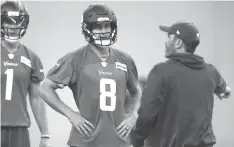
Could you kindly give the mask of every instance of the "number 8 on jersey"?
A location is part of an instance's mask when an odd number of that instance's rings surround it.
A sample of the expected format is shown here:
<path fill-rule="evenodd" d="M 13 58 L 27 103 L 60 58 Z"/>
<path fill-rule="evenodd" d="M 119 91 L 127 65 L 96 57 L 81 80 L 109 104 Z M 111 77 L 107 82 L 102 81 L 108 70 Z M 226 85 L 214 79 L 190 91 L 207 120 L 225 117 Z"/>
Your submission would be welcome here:
<path fill-rule="evenodd" d="M 101 79 L 100 80 L 100 94 L 101 92 L 100 97 L 100 109 L 103 111 L 114 111 L 116 107 L 116 82 L 112 79 L 103 78 Z M 110 105 L 107 105 L 107 97 L 111 98 L 110 99 Z M 108 85 L 110 86 L 110 90 L 108 91 L 106 90 L 106 86 Z"/>

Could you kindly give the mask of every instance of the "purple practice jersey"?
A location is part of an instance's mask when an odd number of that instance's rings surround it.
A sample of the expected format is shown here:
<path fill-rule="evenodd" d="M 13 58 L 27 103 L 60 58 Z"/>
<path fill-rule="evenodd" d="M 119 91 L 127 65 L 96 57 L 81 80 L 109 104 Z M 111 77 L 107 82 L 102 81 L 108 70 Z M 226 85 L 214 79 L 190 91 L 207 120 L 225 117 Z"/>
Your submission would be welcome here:
<path fill-rule="evenodd" d="M 41 82 L 44 78 L 44 74 L 42 68 L 42 64 L 38 56 L 23 45 L 20 45 L 18 49 L 15 53 L 11 54 L 1 45 L 1 127 L 14 127 L 19 126 L 30 127 L 30 120 L 29 115 L 27 109 L 27 103 L 26 99 L 28 91 L 29 85 L 30 87 L 31 82 Z"/>
<path fill-rule="evenodd" d="M 90 137 L 82 137 L 75 128 L 72 129 L 68 143 L 69 146 L 90 147 L 130 147 L 129 139 L 125 140 L 117 135 L 116 129 L 120 123 L 124 120 L 124 105 L 126 89 L 133 91 L 137 90 L 138 73 L 133 59 L 128 55 L 115 49 L 110 49 L 110 55 L 105 63 L 99 58 L 89 45 L 87 45 L 80 49 L 66 55 L 58 61 L 56 65 L 49 71 L 47 78 L 52 80 L 57 83 L 69 86 L 73 93 L 75 101 L 80 112 L 83 117 L 92 123 L 95 127 L 94 134 Z"/>

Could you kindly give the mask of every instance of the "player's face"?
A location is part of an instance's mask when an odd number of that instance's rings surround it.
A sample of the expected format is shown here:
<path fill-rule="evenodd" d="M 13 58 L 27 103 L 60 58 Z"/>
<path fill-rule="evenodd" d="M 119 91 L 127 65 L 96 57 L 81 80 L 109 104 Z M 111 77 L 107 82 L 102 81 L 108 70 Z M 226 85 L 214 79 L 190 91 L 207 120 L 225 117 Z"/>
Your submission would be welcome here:
<path fill-rule="evenodd" d="M 9 37 L 8 39 L 4 39 L 7 41 L 11 43 L 17 42 L 18 40 L 19 35 L 20 33 L 20 29 L 16 29 L 15 25 L 5 24 L 3 24 L 5 30 L 4 30 L 7 34 Z"/>
<path fill-rule="evenodd" d="M 109 38 L 111 31 L 111 27 L 110 23 L 102 23 L 98 24 L 94 24 L 93 27 L 92 33 L 94 34 L 97 39 L 101 39 L 106 40 L 104 39 L 109 39 Z"/>
<path fill-rule="evenodd" d="M 166 47 L 165 52 L 165 57 L 168 57 L 176 52 L 175 43 L 176 36 L 172 34 L 168 34 L 167 36 L 167 40 L 165 42 L 165 49 Z"/>

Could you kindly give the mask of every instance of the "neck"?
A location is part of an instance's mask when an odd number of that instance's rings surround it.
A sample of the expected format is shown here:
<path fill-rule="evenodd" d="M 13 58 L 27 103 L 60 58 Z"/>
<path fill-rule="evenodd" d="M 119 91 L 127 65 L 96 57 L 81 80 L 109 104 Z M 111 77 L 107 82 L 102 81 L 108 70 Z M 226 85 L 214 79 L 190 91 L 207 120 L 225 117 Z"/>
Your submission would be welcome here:
<path fill-rule="evenodd" d="M 8 50 L 12 51 L 17 50 L 17 49 L 19 45 L 19 41 L 16 41 L 12 42 L 2 39 L 1 42 L 2 40 L 2 45 Z"/>
<path fill-rule="evenodd" d="M 109 49 L 109 47 L 103 46 L 96 46 L 90 43 L 90 45 L 93 50 L 97 51 L 102 55 L 104 55 L 108 53 Z"/>
<path fill-rule="evenodd" d="M 187 54 L 187 51 L 186 53 L 185 48 L 179 48 L 181 49 L 177 49 L 176 52 L 176 53 Z"/>

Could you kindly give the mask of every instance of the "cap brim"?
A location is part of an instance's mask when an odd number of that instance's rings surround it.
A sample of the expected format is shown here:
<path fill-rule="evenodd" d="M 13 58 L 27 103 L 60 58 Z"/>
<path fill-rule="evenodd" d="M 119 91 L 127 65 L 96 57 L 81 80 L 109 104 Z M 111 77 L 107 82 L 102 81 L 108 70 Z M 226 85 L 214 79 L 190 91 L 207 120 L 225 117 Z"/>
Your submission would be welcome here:
<path fill-rule="evenodd" d="M 160 25 L 159 28 L 161 31 L 169 33 L 170 27 L 168 26 Z"/>

